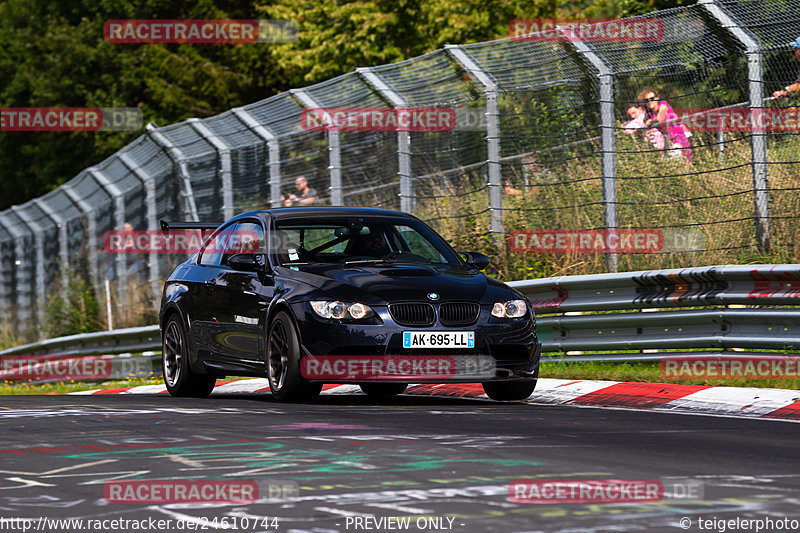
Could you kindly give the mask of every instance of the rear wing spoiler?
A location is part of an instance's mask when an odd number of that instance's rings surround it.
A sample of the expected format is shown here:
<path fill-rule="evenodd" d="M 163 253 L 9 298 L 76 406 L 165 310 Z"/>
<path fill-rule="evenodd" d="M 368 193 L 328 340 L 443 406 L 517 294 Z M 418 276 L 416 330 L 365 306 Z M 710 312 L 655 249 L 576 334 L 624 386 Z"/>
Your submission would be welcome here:
<path fill-rule="evenodd" d="M 174 230 L 215 230 L 224 223 L 222 222 L 195 222 L 191 221 L 179 222 L 169 222 L 165 220 L 161 220 L 160 223 L 161 231 L 165 233 Z"/>

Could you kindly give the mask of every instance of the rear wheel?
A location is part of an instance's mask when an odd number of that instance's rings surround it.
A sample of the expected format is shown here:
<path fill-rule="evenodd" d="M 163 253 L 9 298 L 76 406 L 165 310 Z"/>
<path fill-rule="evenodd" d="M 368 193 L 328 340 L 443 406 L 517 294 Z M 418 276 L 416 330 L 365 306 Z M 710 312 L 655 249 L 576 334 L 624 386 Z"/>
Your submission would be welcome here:
<path fill-rule="evenodd" d="M 280 401 L 305 401 L 313 399 L 321 392 L 322 384 L 312 384 L 302 378 L 300 367 L 300 347 L 299 340 L 291 319 L 285 311 L 279 311 L 273 320 L 270 327 L 267 345 L 267 370 L 270 389 L 274 397 Z"/>
<path fill-rule="evenodd" d="M 359 385 L 362 391 L 369 396 L 376 397 L 387 397 L 402 394 L 407 388 L 409 384 L 401 383 L 369 383 Z"/>
<path fill-rule="evenodd" d="M 483 388 L 488 397 L 497 401 L 505 401 L 522 400 L 528 398 L 533 392 L 536 386 L 537 380 L 528 380 L 526 381 L 500 382 L 486 382 L 482 383 Z"/>
<path fill-rule="evenodd" d="M 167 389 L 172 396 L 198 397 L 207 397 L 212 391 L 216 382 L 216 377 L 208 375 L 193 373 L 189 365 L 186 336 L 182 322 L 177 314 L 173 314 L 168 320 L 163 330 L 162 343 L 162 372 Z"/>

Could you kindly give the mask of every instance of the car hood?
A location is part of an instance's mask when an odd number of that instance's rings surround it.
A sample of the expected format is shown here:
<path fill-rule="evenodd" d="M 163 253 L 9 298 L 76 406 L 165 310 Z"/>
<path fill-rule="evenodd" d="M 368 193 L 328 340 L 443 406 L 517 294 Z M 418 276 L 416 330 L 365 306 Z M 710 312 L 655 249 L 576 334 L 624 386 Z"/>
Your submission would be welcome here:
<path fill-rule="evenodd" d="M 429 293 L 439 294 L 439 301 L 459 300 L 482 301 L 496 291 L 498 297 L 510 297 L 511 290 L 503 284 L 474 269 L 452 267 L 447 265 L 387 264 L 372 266 L 309 265 L 292 272 L 287 276 L 315 287 L 334 299 L 344 301 L 357 301 L 370 305 L 380 305 L 391 302 L 402 301 L 426 301 Z"/>

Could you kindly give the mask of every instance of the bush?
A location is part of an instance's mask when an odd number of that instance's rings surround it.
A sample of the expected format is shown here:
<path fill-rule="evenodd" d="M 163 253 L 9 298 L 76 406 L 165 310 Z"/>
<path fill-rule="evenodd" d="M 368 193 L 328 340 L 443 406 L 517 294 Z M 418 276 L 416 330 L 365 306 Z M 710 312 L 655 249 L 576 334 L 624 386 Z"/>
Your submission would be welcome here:
<path fill-rule="evenodd" d="M 101 323 L 99 317 L 99 304 L 93 287 L 89 282 L 70 269 L 67 276 L 67 287 L 59 285 L 56 291 L 48 297 L 45 307 L 46 318 L 43 332 L 47 338 L 92 332 L 101 330 Z"/>

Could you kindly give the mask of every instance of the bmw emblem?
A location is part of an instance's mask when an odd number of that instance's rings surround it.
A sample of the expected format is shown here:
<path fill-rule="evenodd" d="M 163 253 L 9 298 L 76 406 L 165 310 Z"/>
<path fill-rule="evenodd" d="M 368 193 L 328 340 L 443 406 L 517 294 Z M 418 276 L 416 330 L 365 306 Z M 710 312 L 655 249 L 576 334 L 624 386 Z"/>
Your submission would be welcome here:
<path fill-rule="evenodd" d="M 440 297 L 439 294 L 435 293 L 436 292 L 432 292 L 427 294 L 427 298 L 433 301 L 439 300 Z"/>

